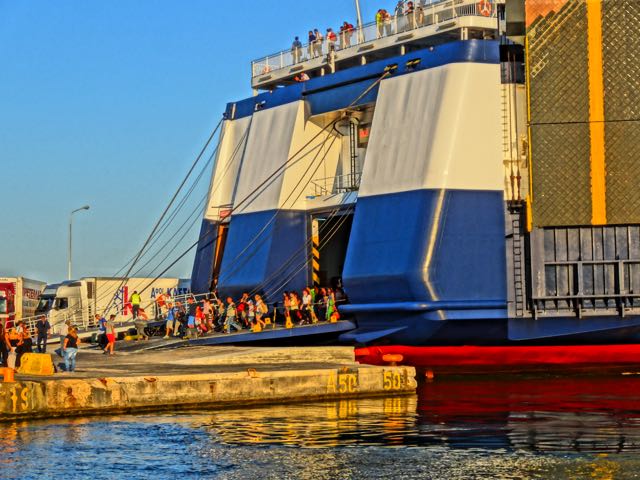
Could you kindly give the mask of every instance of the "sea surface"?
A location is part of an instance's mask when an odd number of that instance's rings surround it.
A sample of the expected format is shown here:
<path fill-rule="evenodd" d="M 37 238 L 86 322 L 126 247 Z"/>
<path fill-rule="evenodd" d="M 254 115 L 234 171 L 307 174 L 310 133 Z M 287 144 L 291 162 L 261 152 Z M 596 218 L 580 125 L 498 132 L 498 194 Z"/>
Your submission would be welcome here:
<path fill-rule="evenodd" d="M 519 376 L 438 378 L 421 386 L 418 395 L 370 399 L 269 406 L 211 411 L 166 413 L 0 424 L 0 479 L 60 478 L 65 479 L 211 478 L 230 479 L 448 479 L 623 479 L 640 478 L 640 373 L 595 376 Z"/>

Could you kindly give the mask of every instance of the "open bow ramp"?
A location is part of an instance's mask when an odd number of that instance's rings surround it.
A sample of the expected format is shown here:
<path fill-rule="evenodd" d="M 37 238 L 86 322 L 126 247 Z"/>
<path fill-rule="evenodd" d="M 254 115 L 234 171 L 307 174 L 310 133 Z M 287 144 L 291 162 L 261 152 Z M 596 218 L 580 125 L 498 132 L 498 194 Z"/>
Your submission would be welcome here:
<path fill-rule="evenodd" d="M 310 343 L 316 344 L 320 341 L 324 340 L 328 342 L 335 341 L 340 334 L 356 329 L 356 325 L 350 321 L 343 320 L 335 323 L 322 323 L 303 326 L 297 326 L 293 328 L 286 328 L 278 327 L 274 329 L 267 328 L 261 332 L 252 332 L 244 331 L 228 334 L 220 334 L 189 340 L 189 345 L 213 345 L 267 343 L 271 344 L 280 343 L 285 344 L 294 339 L 296 344 L 300 344 L 302 338 L 309 339 Z"/>

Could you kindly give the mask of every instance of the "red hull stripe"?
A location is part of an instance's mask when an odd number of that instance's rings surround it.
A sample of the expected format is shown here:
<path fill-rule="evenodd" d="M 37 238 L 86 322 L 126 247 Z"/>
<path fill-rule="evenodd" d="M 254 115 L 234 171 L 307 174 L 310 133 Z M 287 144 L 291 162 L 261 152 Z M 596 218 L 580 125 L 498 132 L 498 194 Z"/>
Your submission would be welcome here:
<path fill-rule="evenodd" d="M 361 363 L 384 364 L 382 357 L 386 354 L 401 354 L 405 358 L 401 363 L 421 367 L 488 367 L 497 368 L 513 366 L 532 367 L 569 365 L 640 364 L 640 344 L 628 345 L 591 345 L 569 346 L 510 346 L 500 347 L 490 346 L 486 347 L 474 346 L 428 347 L 388 346 L 359 348 L 355 350 L 356 359 Z"/>

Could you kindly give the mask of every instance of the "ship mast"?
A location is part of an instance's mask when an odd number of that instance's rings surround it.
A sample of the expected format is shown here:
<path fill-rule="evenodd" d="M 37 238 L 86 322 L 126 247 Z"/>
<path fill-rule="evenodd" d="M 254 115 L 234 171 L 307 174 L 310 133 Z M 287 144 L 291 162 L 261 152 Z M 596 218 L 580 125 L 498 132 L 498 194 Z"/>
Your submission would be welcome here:
<path fill-rule="evenodd" d="M 356 11 L 357 17 L 357 28 L 358 36 L 360 43 L 362 40 L 362 28 L 363 24 L 362 21 L 360 5 L 359 0 L 355 0 Z"/>

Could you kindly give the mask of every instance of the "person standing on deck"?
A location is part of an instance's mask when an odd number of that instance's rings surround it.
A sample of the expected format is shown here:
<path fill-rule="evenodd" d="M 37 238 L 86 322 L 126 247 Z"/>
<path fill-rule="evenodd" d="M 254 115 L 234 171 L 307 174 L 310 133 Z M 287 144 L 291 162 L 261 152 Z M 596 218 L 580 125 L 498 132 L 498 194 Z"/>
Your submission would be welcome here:
<path fill-rule="evenodd" d="M 107 326 L 106 328 L 107 320 L 103 317 L 96 313 L 95 317 L 98 323 L 99 331 L 98 339 L 98 343 L 100 347 L 104 352 L 106 347 L 108 343 L 107 336 Z"/>
<path fill-rule="evenodd" d="M 255 309 L 256 321 L 263 329 L 266 324 L 265 320 L 263 322 L 263 318 L 268 312 L 268 308 L 261 296 L 257 293 L 254 298 L 255 300 Z"/>
<path fill-rule="evenodd" d="M 14 325 L 9 328 L 5 327 L 5 342 L 8 347 L 8 354 L 7 358 L 8 366 L 12 368 L 16 368 L 15 361 L 16 363 L 17 351 L 18 345 L 21 339 L 21 336 L 17 329 L 17 327 L 14 322 Z"/>
<path fill-rule="evenodd" d="M 239 331 L 243 328 L 236 322 L 236 306 L 232 298 L 228 296 L 227 301 L 226 316 L 225 321 L 226 333 L 229 334 L 231 333 L 231 326 L 237 331 Z"/>
<path fill-rule="evenodd" d="M 131 296 L 130 301 L 132 306 L 132 310 L 133 320 L 134 321 L 137 319 L 140 308 L 141 301 L 141 297 L 136 290 L 135 290 Z"/>
<path fill-rule="evenodd" d="M 335 45 L 337 41 L 337 36 L 333 30 L 331 29 L 333 28 L 328 28 L 327 31 L 326 35 L 328 50 L 327 54 L 329 54 L 335 52 Z"/>
<path fill-rule="evenodd" d="M 415 20 L 418 27 L 419 27 L 423 26 L 424 22 L 424 10 L 422 4 L 419 3 L 415 8 Z"/>
<path fill-rule="evenodd" d="M 213 317 L 213 306 L 210 299 L 206 298 L 208 299 L 204 299 L 202 310 L 203 308 L 204 318 L 205 324 L 208 332 L 212 333 L 214 328 Z"/>
<path fill-rule="evenodd" d="M 225 324 L 225 315 L 226 309 L 223 301 L 218 298 L 216 302 L 216 316 L 215 323 L 216 331 L 223 331 Z"/>
<path fill-rule="evenodd" d="M 74 372 L 76 364 L 76 358 L 78 351 L 78 345 L 80 342 L 77 332 L 76 328 L 72 326 L 64 340 L 63 349 L 65 368 L 66 372 Z"/>
<path fill-rule="evenodd" d="M 314 34 L 316 38 L 315 47 L 315 56 L 317 57 L 322 56 L 323 52 L 323 44 L 324 38 L 322 34 L 318 29 L 314 29 Z"/>
<path fill-rule="evenodd" d="M 310 30 L 308 33 L 308 43 L 307 47 L 308 53 L 309 58 L 315 58 L 316 56 L 316 50 L 315 46 L 317 39 L 316 35 L 315 35 L 314 31 Z"/>
<path fill-rule="evenodd" d="M 116 338 L 115 323 L 115 314 L 111 314 L 106 324 L 107 345 L 105 348 L 104 354 L 116 355 L 115 354 L 114 350 Z"/>
<path fill-rule="evenodd" d="M 293 63 L 295 64 L 299 62 L 301 58 L 302 44 L 300 41 L 298 36 L 296 36 L 292 44 L 291 51 L 293 59 Z"/>
<path fill-rule="evenodd" d="M 396 33 L 400 33 L 400 32 L 404 31 L 405 26 L 404 15 L 404 4 L 403 0 L 399 0 L 396 6 L 394 11 L 396 23 Z"/>
<path fill-rule="evenodd" d="M 408 1 L 406 9 L 404 13 L 405 14 L 408 28 L 408 30 L 411 30 L 416 28 L 415 16 L 414 4 L 412 1 Z"/>
<path fill-rule="evenodd" d="M 59 334 L 60 344 L 59 350 L 55 350 L 57 354 L 59 351 L 59 356 L 63 358 L 63 352 L 64 338 L 65 340 L 67 333 L 68 335 L 68 330 L 71 324 L 70 320 L 66 320 L 62 326 L 61 326 Z"/>
<path fill-rule="evenodd" d="M 247 319 L 250 326 L 255 324 L 255 320 L 256 314 L 255 305 L 253 301 L 248 297 L 246 301 L 246 307 Z"/>
<path fill-rule="evenodd" d="M 146 316 L 142 316 L 136 319 L 134 324 L 137 333 L 137 337 L 136 341 L 142 340 L 143 341 L 149 340 L 149 336 L 147 335 L 145 331 L 147 324 Z"/>
<path fill-rule="evenodd" d="M 192 297 L 187 298 L 187 336 L 190 337 L 195 334 L 196 324 L 196 316 L 198 307 L 196 303 Z"/>
<path fill-rule="evenodd" d="M 166 339 L 170 338 L 171 334 L 174 330 L 175 315 L 175 311 L 172 303 L 168 303 L 167 308 L 167 315 L 165 327 L 166 331 L 166 335 L 162 338 Z"/>
<path fill-rule="evenodd" d="M 19 321 L 17 330 L 20 336 L 20 338 L 15 350 L 16 356 L 16 361 L 15 366 L 17 369 L 20 365 L 22 356 L 26 353 L 32 353 L 33 341 L 31 337 L 31 333 L 27 325 L 23 321 Z"/>
<path fill-rule="evenodd" d="M 38 320 L 36 323 L 37 343 L 36 341 L 38 353 L 46 353 L 47 342 L 48 336 L 51 331 L 51 326 L 44 315 L 38 318 Z"/>
<path fill-rule="evenodd" d="M 384 17 L 384 13 L 383 9 L 379 9 L 376 13 L 375 17 L 377 36 L 378 39 L 383 37 Z"/>
<path fill-rule="evenodd" d="M 0 322 L 0 367 L 7 367 L 8 355 L 12 348 L 10 344 L 4 322 Z"/>
<path fill-rule="evenodd" d="M 383 9 L 384 27 L 384 32 L 385 36 L 389 36 L 393 33 L 392 26 L 392 18 L 391 14 L 387 11 Z"/>
<path fill-rule="evenodd" d="M 354 26 L 348 22 L 346 20 L 340 28 L 341 38 L 341 49 L 347 48 L 351 46 L 351 38 L 354 30 Z"/>

